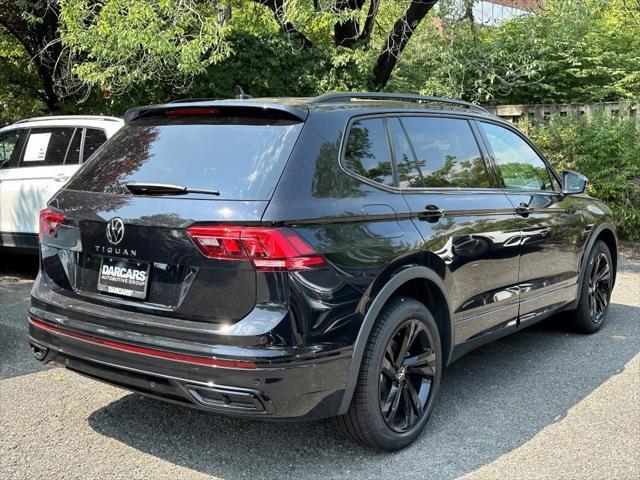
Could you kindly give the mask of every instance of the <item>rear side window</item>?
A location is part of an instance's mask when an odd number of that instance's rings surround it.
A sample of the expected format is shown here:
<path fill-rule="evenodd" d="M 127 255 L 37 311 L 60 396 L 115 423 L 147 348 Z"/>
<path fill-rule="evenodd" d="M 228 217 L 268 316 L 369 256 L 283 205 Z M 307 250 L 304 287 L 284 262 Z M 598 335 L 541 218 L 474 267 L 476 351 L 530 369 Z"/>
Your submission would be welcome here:
<path fill-rule="evenodd" d="M 365 119 L 354 122 L 351 126 L 347 140 L 344 156 L 344 165 L 347 170 L 381 184 L 393 186 L 395 184 L 388 141 L 383 121 L 380 117 L 373 119 Z"/>
<path fill-rule="evenodd" d="M 489 182 L 484 162 L 470 126 L 466 120 L 446 118 L 411 116 L 400 118 L 408 135 L 417 159 L 417 168 L 421 171 L 422 179 L 418 182 L 414 174 L 412 187 L 443 187 L 466 188 L 489 188 Z"/>
<path fill-rule="evenodd" d="M 65 163 L 65 159 L 71 142 L 74 136 L 75 128 L 65 128 L 33 128 L 29 132 L 20 165 L 22 167 L 45 166 L 61 165 Z"/>
<path fill-rule="evenodd" d="M 9 168 L 16 165 L 19 154 L 20 141 L 24 134 L 24 130 L 12 130 L 0 134 L 0 169 Z"/>
<path fill-rule="evenodd" d="M 86 161 L 107 139 L 106 134 L 103 130 L 88 128 L 85 131 L 84 147 L 83 154 L 83 161 Z"/>
<path fill-rule="evenodd" d="M 270 198 L 303 125 L 298 121 L 285 119 L 242 117 L 179 117 L 175 118 L 154 118 L 135 121 L 123 127 L 80 170 L 66 188 L 86 191 L 127 194 L 125 185 L 129 183 L 158 183 L 178 185 L 194 189 L 219 190 L 221 199 L 261 200 Z"/>

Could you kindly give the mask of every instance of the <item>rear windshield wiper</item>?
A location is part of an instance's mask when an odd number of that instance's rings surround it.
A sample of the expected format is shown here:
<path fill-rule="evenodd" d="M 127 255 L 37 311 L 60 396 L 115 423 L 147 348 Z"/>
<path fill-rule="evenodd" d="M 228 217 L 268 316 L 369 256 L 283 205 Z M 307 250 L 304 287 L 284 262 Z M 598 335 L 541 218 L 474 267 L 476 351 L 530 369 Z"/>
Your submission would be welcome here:
<path fill-rule="evenodd" d="M 215 190 L 195 189 L 183 186 L 170 184 L 152 183 L 129 183 L 124 185 L 132 194 L 137 195 L 180 195 L 192 193 L 220 196 L 220 192 Z"/>

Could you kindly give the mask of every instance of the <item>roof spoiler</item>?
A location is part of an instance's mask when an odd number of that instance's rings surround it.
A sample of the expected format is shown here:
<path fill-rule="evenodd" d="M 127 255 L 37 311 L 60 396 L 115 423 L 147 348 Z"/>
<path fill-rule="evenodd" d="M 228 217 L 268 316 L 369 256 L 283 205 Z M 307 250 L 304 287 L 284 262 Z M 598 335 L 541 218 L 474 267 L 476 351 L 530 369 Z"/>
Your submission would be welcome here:
<path fill-rule="evenodd" d="M 127 110 L 124 115 L 124 120 L 127 124 L 135 120 L 142 118 L 156 116 L 165 116 L 167 111 L 179 111 L 180 109 L 209 108 L 223 111 L 227 110 L 231 111 L 244 109 L 251 110 L 258 116 L 268 114 L 281 113 L 283 117 L 289 117 L 296 120 L 305 121 L 308 115 L 309 110 L 284 104 L 246 100 L 229 100 L 197 101 L 173 103 L 136 107 Z"/>

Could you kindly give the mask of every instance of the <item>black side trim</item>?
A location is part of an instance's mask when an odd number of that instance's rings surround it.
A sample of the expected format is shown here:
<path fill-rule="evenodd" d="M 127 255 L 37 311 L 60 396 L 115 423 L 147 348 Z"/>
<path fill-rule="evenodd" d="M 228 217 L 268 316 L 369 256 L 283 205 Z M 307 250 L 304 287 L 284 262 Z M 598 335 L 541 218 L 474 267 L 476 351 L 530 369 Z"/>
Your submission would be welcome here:
<path fill-rule="evenodd" d="M 286 226 L 311 225 L 363 222 L 406 219 L 420 219 L 423 212 L 403 212 L 399 213 L 375 215 L 354 215 L 335 217 L 323 217 L 292 220 L 287 220 L 281 223 Z M 490 216 L 488 215 L 497 216 L 501 215 L 514 216 L 514 208 L 506 208 L 504 209 L 464 209 L 447 211 L 443 211 L 442 217 L 451 216 L 459 217 L 462 216 Z M 556 209 L 563 212 L 565 209 Z M 549 209 L 544 210 L 546 213 Z"/>
<path fill-rule="evenodd" d="M 347 382 L 342 400 L 337 414 L 341 415 L 347 412 L 353 396 L 357 382 L 365 347 L 369 337 L 372 328 L 380 312 L 389 298 L 393 295 L 398 288 L 410 280 L 419 278 L 431 281 L 439 288 L 446 299 L 449 312 L 451 312 L 451 308 L 446 289 L 442 280 L 436 273 L 424 266 L 413 266 L 404 269 L 395 274 L 380 291 L 372 302 L 365 316 L 357 337 L 354 347 L 352 359 L 347 379 Z M 453 352 L 453 335 L 451 335 L 451 343 L 449 351 Z M 449 364 L 448 359 L 443 359 L 443 365 Z"/>

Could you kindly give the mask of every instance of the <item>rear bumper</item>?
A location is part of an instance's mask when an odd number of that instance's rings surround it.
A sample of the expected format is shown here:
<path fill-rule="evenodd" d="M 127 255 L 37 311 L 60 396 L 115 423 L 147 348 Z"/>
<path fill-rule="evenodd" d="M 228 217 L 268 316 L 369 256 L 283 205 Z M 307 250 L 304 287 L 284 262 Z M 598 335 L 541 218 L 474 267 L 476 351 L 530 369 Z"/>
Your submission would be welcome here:
<path fill-rule="evenodd" d="M 262 361 L 253 354 L 253 362 L 236 362 L 232 359 L 217 359 L 183 353 L 179 354 L 158 348 L 144 348 L 98 336 L 85 335 L 30 314 L 29 327 L 29 341 L 40 361 L 62 366 L 92 378 L 153 397 L 194 407 L 228 414 L 264 418 L 300 420 L 323 418 L 336 415 L 344 392 L 351 359 L 351 349 L 336 350 L 333 354 L 324 353 L 322 357 L 297 361 L 290 351 L 282 352 L 280 359 L 271 348 Z"/>

